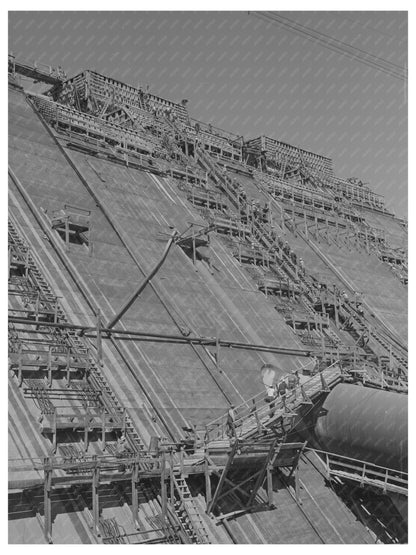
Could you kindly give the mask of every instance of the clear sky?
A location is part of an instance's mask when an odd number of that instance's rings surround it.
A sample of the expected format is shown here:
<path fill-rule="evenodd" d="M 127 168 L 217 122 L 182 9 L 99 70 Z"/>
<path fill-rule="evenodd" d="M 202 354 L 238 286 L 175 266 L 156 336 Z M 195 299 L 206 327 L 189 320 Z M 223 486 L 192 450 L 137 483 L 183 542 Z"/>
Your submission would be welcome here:
<path fill-rule="evenodd" d="M 84 69 L 93 69 L 134 85 L 150 85 L 150 91 L 173 100 L 188 98 L 190 115 L 250 138 L 264 134 L 334 158 L 335 172 L 342 177 L 356 176 L 369 183 L 373 190 L 385 196 L 387 205 L 398 215 L 407 217 L 407 108 L 406 87 L 402 81 L 327 49 L 276 24 L 262 20 L 246 12 L 9 12 L 9 47 L 17 56 L 63 67 L 70 76 Z M 407 66 L 407 12 L 278 12 L 286 17 L 401 66 Z"/>

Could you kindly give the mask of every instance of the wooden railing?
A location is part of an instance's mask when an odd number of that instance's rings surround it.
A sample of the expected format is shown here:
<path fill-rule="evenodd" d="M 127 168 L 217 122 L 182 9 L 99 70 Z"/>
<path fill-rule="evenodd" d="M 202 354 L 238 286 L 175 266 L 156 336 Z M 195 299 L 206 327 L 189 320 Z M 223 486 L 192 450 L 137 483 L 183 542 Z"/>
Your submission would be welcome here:
<path fill-rule="evenodd" d="M 292 390 L 288 389 L 286 395 L 277 397 L 268 402 L 265 391 L 263 391 L 234 408 L 234 421 L 232 427 L 228 422 L 228 413 L 208 424 L 206 429 L 208 441 L 215 441 L 235 436 L 241 440 L 261 432 L 274 422 L 286 414 L 292 415 L 303 404 L 311 404 L 322 392 L 326 392 L 342 380 L 343 374 L 338 364 L 334 364 L 313 376 L 305 382 L 296 386 Z"/>
<path fill-rule="evenodd" d="M 371 486 L 380 489 L 385 493 L 392 492 L 408 495 L 408 473 L 401 471 L 377 465 L 370 462 L 360 460 L 327 452 L 308 448 L 307 450 L 315 452 L 323 465 L 328 479 L 335 477 L 342 479 L 358 482 L 361 486 Z"/>

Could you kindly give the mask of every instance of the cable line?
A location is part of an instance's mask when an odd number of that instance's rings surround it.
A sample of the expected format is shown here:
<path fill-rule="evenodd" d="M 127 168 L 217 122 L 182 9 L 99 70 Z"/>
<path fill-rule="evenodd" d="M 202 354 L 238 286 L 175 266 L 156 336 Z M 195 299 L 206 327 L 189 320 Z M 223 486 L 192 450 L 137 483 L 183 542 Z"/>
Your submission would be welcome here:
<path fill-rule="evenodd" d="M 407 81 L 407 69 L 351 45 L 305 26 L 274 12 L 248 12 L 256 17 L 279 25 L 306 38 L 306 39 L 317 43 L 330 50 L 371 67 L 397 79 Z"/>

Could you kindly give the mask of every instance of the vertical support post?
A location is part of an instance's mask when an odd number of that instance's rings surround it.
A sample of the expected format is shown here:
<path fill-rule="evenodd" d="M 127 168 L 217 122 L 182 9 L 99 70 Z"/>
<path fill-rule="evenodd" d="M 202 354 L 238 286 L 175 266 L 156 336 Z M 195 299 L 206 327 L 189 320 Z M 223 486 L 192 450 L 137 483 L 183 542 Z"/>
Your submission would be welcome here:
<path fill-rule="evenodd" d="M 327 452 L 325 456 L 326 460 L 326 476 L 329 481 L 330 479 L 330 466 L 329 455 Z"/>
<path fill-rule="evenodd" d="M 53 346 L 49 345 L 48 350 L 48 364 L 47 368 L 48 376 L 48 385 L 51 389 L 52 385 L 52 347 Z"/>
<path fill-rule="evenodd" d="M 10 279 L 11 273 L 11 257 L 12 259 L 11 252 L 11 247 L 9 244 L 8 251 L 8 279 Z"/>
<path fill-rule="evenodd" d="M 66 216 L 65 219 L 65 242 L 67 253 L 69 250 L 69 216 Z"/>
<path fill-rule="evenodd" d="M 183 444 L 180 448 L 179 456 L 180 462 L 180 469 L 181 477 L 185 476 L 184 475 L 184 447 Z"/>
<path fill-rule="evenodd" d="M 123 409 L 122 420 L 122 434 L 124 435 L 126 434 L 127 418 L 127 409 L 125 408 Z"/>
<path fill-rule="evenodd" d="M 272 471 L 273 466 L 269 463 L 268 463 L 266 472 L 267 478 L 267 495 L 269 507 L 273 505 L 273 492 Z"/>
<path fill-rule="evenodd" d="M 391 374 L 393 365 L 392 358 L 392 346 L 390 343 L 389 348 L 389 371 Z"/>
<path fill-rule="evenodd" d="M 137 456 L 133 466 L 132 473 L 131 483 L 132 491 L 132 516 L 135 527 L 138 529 L 140 528 L 138 513 L 139 508 L 138 493 L 139 471 L 138 456 Z"/>
<path fill-rule="evenodd" d="M 363 464 L 363 465 L 360 484 L 362 486 L 364 483 L 366 471 L 366 463 Z"/>
<path fill-rule="evenodd" d="M 47 542 L 50 544 L 52 543 L 52 505 L 51 501 L 52 485 L 52 466 L 49 458 L 45 458 L 44 463 L 44 536 Z"/>
<path fill-rule="evenodd" d="M 53 436 L 52 443 L 52 451 L 55 455 L 57 447 L 57 410 L 55 406 L 53 414 L 52 432 Z"/>
<path fill-rule="evenodd" d="M 102 365 L 102 338 L 101 327 L 102 329 L 101 320 L 101 312 L 99 308 L 97 311 L 96 317 L 97 327 L 97 356 L 99 364 Z"/>
<path fill-rule="evenodd" d="M 105 411 L 104 409 L 102 410 L 101 419 L 102 432 L 101 436 L 102 450 L 105 451 L 106 449 L 106 428 L 105 423 L 106 425 L 105 416 Z"/>
<path fill-rule="evenodd" d="M 26 252 L 25 261 L 25 277 L 28 278 L 29 274 L 29 251 Z"/>
<path fill-rule="evenodd" d="M 99 472 L 100 474 L 99 461 L 95 458 L 95 464 L 92 475 L 92 501 L 93 523 L 93 532 L 96 536 L 100 536 L 99 527 Z"/>
<path fill-rule="evenodd" d="M 23 348 L 21 343 L 19 343 L 18 348 L 18 386 L 21 387 L 23 382 L 23 373 L 22 368 L 23 364 L 22 355 L 22 350 Z"/>
<path fill-rule="evenodd" d="M 334 294 L 333 292 L 334 300 L 334 306 L 335 322 L 338 329 L 339 327 L 339 319 L 338 308 L 336 292 L 335 285 L 334 287 Z"/>
<path fill-rule="evenodd" d="M 58 304 L 57 299 L 55 299 L 54 304 L 54 318 L 53 322 L 56 324 L 58 321 Z"/>
<path fill-rule="evenodd" d="M 211 503 L 212 497 L 211 480 L 209 466 L 208 455 L 207 450 L 205 451 L 204 466 L 205 481 L 206 497 L 206 507 L 208 508 L 209 504 Z M 207 512 L 208 514 L 208 510 L 207 508 Z"/>
<path fill-rule="evenodd" d="M 35 318 L 38 323 L 39 319 L 40 301 L 40 292 L 38 289 L 36 297 L 35 310 L 36 317 Z"/>
<path fill-rule="evenodd" d="M 196 265 L 196 247 L 195 234 L 193 229 L 192 238 L 192 247 L 193 263 L 195 267 Z"/>
<path fill-rule="evenodd" d="M 295 492 L 296 500 L 300 505 L 301 503 L 300 495 L 299 478 L 299 468 L 297 464 L 294 474 L 295 482 Z"/>
<path fill-rule="evenodd" d="M 173 453 L 172 449 L 171 448 L 169 459 L 170 473 L 169 471 L 170 483 L 170 502 L 173 507 L 174 501 L 174 473 L 173 475 L 174 470 Z"/>
<path fill-rule="evenodd" d="M 292 217 L 293 231 L 295 238 L 296 236 L 296 232 L 295 215 L 293 202 L 293 198 L 292 201 Z M 292 193 L 293 195 L 293 192 Z"/>
<path fill-rule="evenodd" d="M 322 319 L 322 315 L 319 315 L 319 326 L 321 337 L 321 342 L 323 355 L 324 355 L 326 346 L 325 345 L 325 339 L 323 330 Z M 321 300 L 321 302 L 323 306 L 323 302 Z"/>
<path fill-rule="evenodd" d="M 71 363 L 70 354 L 70 349 L 72 349 L 68 346 L 67 348 L 66 346 L 66 382 L 67 380 L 66 386 L 69 387 L 70 387 L 70 361 Z"/>
<path fill-rule="evenodd" d="M 92 233 L 92 230 L 93 224 L 91 220 L 89 220 L 88 233 L 88 254 L 91 256 L 93 253 Z M 127 161 L 127 165 L 128 167 L 128 163 Z M 126 156 L 127 158 L 127 153 Z"/>
<path fill-rule="evenodd" d="M 220 367 L 220 342 L 218 328 L 217 326 L 216 335 L 216 365 L 219 369 Z"/>
<path fill-rule="evenodd" d="M 163 525 L 167 524 L 166 523 L 167 513 L 167 499 L 166 476 L 166 453 L 164 448 L 161 453 L 161 497 L 162 519 Z"/>
<path fill-rule="evenodd" d="M 85 452 L 87 452 L 89 444 L 89 414 L 87 414 L 84 419 L 84 448 Z"/>

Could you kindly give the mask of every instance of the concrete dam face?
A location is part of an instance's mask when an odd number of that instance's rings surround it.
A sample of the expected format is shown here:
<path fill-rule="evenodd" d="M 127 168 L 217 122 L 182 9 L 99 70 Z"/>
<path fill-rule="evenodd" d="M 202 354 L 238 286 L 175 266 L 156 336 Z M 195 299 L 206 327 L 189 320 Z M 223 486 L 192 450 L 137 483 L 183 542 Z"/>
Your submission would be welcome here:
<path fill-rule="evenodd" d="M 406 543 L 407 539 L 407 222 L 395 216 L 376 189 L 357 178 L 337 176 L 332 158 L 266 135 L 246 136 L 195 119 L 189 110 L 193 102 L 171 100 L 90 69 L 68 76 L 61 70 L 9 57 L 8 345 L 9 349 L 9 541 L 13 543 L 188 544 Z"/>

